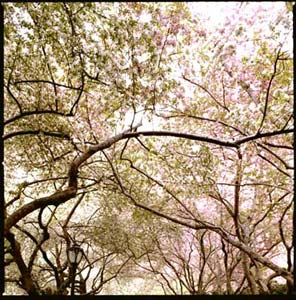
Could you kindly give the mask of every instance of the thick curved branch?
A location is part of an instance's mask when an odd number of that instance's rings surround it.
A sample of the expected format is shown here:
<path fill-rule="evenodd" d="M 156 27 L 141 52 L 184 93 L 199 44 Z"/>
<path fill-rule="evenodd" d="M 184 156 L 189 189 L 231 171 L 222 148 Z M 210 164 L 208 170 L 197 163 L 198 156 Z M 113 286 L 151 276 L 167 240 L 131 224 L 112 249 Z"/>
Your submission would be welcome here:
<path fill-rule="evenodd" d="M 52 205 L 57 206 L 76 196 L 77 190 L 77 179 L 78 169 L 86 160 L 99 151 L 106 149 L 121 140 L 134 137 L 135 138 L 142 136 L 167 136 L 176 137 L 200 141 L 214 144 L 222 146 L 238 148 L 241 144 L 264 137 L 273 136 L 293 132 L 293 129 L 263 133 L 242 139 L 235 142 L 230 142 L 191 134 L 165 131 L 148 131 L 138 132 L 136 131 L 140 124 L 131 129 L 135 132 L 133 132 L 129 129 L 121 133 L 114 136 L 99 144 L 90 146 L 86 151 L 79 156 L 71 163 L 68 175 L 69 180 L 68 183 L 68 187 L 64 190 L 58 191 L 51 195 L 46 197 L 43 197 L 25 205 L 16 211 L 7 218 L 4 228 L 4 234 L 7 235 L 11 227 L 15 225 L 22 218 L 34 211 L 45 206 Z M 149 209 L 153 214 L 158 213 L 158 215 L 164 217 L 161 213 Z M 138 203 L 137 202 L 137 206 L 146 209 L 148 208 Z M 176 220 L 171 219 L 174 223 Z M 181 225 L 189 225 L 185 223 Z"/>
<path fill-rule="evenodd" d="M 167 131 L 141 131 L 143 132 L 138 132 L 126 133 L 124 137 L 124 138 L 128 138 L 144 136 L 160 136 L 175 137 L 199 141 L 227 147 L 231 147 L 238 148 L 237 144 L 233 142 L 225 141 L 207 137 L 184 133 L 175 132 Z"/>
<path fill-rule="evenodd" d="M 23 206 L 17 210 L 11 215 L 7 217 L 4 227 L 4 235 L 7 236 L 11 227 L 12 227 L 20 220 L 29 214 L 38 209 L 47 206 L 52 205 L 57 206 L 63 203 L 76 196 L 77 190 L 77 178 L 78 170 L 79 166 L 87 160 L 87 159 L 100 150 L 108 148 L 115 143 L 121 139 L 125 138 L 125 135 L 130 129 L 127 130 L 97 145 L 91 146 L 87 151 L 83 153 L 79 156 L 71 163 L 69 172 L 68 177 L 69 179 L 68 186 L 65 190 L 61 190 L 56 192 L 49 196 L 43 197 L 33 201 Z M 135 130 L 139 125 L 132 129 Z"/>
<path fill-rule="evenodd" d="M 4 235 L 7 236 L 11 227 L 15 225 L 16 223 L 27 215 L 36 210 L 43 207 L 51 205 L 57 206 L 62 203 L 63 203 L 72 198 L 76 196 L 77 189 L 70 186 L 66 189 L 62 191 L 58 191 L 53 194 L 52 195 L 35 200 L 23 206 L 17 210 L 11 215 L 7 217 L 4 227 Z"/>

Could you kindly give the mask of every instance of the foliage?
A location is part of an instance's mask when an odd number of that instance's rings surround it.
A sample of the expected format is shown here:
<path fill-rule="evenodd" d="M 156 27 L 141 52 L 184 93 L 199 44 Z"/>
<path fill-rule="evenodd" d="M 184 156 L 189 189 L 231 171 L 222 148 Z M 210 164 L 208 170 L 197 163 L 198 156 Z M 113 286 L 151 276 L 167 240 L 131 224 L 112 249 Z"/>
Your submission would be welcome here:
<path fill-rule="evenodd" d="M 291 292 L 293 280 L 292 246 L 293 174 L 293 63 L 291 50 L 292 12 L 286 3 L 231 3 L 228 14 L 218 22 L 205 18 L 204 10 L 214 4 L 177 2 L 79 3 L 16 2 L 4 4 L 5 20 L 4 116 L 5 168 L 5 235 L 6 294 L 69 294 L 71 269 L 66 257 L 67 250 L 74 241 L 83 247 L 85 255 L 78 269 L 74 292 L 85 295 L 110 293 L 114 285 L 122 294 L 134 282 L 143 282 L 156 293 L 173 294 L 267 294 Z M 285 281 L 285 287 L 271 285 L 276 276 Z M 143 290 L 139 287 L 134 293 L 142 294 Z"/>

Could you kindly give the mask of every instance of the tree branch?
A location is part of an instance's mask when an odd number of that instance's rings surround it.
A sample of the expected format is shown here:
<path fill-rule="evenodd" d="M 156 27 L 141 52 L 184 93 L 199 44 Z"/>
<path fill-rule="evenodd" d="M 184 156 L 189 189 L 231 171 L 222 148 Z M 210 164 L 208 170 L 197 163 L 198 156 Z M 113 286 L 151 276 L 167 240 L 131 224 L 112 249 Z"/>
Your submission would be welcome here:
<path fill-rule="evenodd" d="M 233 142 L 223 141 L 207 137 L 190 134 L 165 131 L 155 131 L 131 132 L 130 128 L 114 136 L 99 144 L 90 146 L 87 150 L 75 159 L 70 166 L 68 176 L 69 180 L 67 189 L 56 192 L 50 196 L 44 197 L 27 204 L 20 208 L 7 218 L 4 229 L 5 235 L 8 234 L 9 229 L 21 219 L 35 210 L 48 205 L 54 205 L 56 206 L 76 196 L 77 188 L 77 179 L 78 169 L 86 160 L 99 151 L 106 149 L 121 140 L 134 137 L 147 136 L 163 136 L 185 138 L 187 139 L 210 143 L 222 146 L 238 148 L 241 144 L 264 137 L 266 137 L 289 133 L 293 132 L 293 129 L 284 130 L 258 134 Z M 61 133 L 50 133 L 47 135 L 51 135 L 61 137 Z M 141 125 L 139 124 L 131 130 L 135 130 Z M 137 206 L 148 209 L 147 208 L 138 203 Z M 155 210 L 149 209 L 151 212 L 155 213 Z M 158 212 L 157 212 L 159 216 L 164 216 Z M 37 134 L 37 131 L 33 132 Z"/>
<path fill-rule="evenodd" d="M 238 146 L 247 142 L 251 141 L 265 137 L 269 137 L 278 135 L 292 133 L 294 132 L 294 128 L 290 129 L 276 131 L 263 133 L 258 133 L 252 136 L 249 136 L 236 141 L 234 144 L 238 145 Z"/>
<path fill-rule="evenodd" d="M 40 130 L 26 130 L 22 131 L 17 131 L 4 135 L 3 138 L 4 141 L 8 139 L 16 136 L 29 135 L 44 134 L 42 135 L 54 137 L 68 139 L 66 140 L 71 140 L 69 135 L 65 133 L 59 132 L 52 132 Z"/>
<path fill-rule="evenodd" d="M 20 245 L 15 239 L 15 235 L 9 232 L 6 236 L 6 237 L 9 241 L 12 249 L 12 256 L 14 257 L 14 261 L 15 261 L 21 274 L 21 278 L 22 286 L 28 293 L 30 295 L 39 295 L 39 293 L 34 284 L 34 282 L 28 269 L 22 257 L 21 252 Z"/>
<path fill-rule="evenodd" d="M 221 107 L 229 112 L 229 110 L 225 105 L 221 104 L 211 92 L 203 86 L 195 82 L 188 78 L 184 75 L 183 74 L 183 79 L 200 88 L 208 94 L 215 102 L 216 103 Z"/>
<path fill-rule="evenodd" d="M 13 122 L 21 118 L 32 115 L 36 115 L 51 114 L 65 116 L 73 116 L 69 113 L 65 113 L 53 110 L 40 110 L 36 111 L 30 111 L 22 112 L 21 114 L 11 118 L 5 121 L 4 120 L 4 125 L 8 125 L 8 124 Z"/>
<path fill-rule="evenodd" d="M 275 78 L 277 70 L 277 63 L 280 57 L 280 54 L 281 48 L 280 48 L 277 53 L 273 68 L 273 72 L 269 81 L 269 82 L 266 93 L 265 102 L 264 108 L 263 115 L 261 122 L 261 123 L 257 132 L 258 133 L 260 133 L 261 128 L 262 129 L 264 121 L 266 117 L 268 104 L 270 91 L 273 80 Z"/>
<path fill-rule="evenodd" d="M 32 79 L 30 80 L 22 80 L 13 82 L 13 84 L 18 84 L 35 83 L 41 83 L 52 84 L 52 85 L 61 87 L 74 90 L 81 90 L 81 87 L 74 87 L 62 84 L 47 80 L 42 80 Z"/>

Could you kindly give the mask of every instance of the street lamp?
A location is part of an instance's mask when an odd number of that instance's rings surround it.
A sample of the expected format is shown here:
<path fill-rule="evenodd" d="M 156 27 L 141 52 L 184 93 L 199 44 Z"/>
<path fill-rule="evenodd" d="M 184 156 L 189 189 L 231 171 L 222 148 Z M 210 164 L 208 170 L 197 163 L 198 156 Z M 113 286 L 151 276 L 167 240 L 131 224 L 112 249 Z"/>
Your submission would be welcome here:
<path fill-rule="evenodd" d="M 83 250 L 76 244 L 75 243 L 72 247 L 68 248 L 67 254 L 68 260 L 71 265 L 72 270 L 71 283 L 71 295 L 74 295 L 75 278 L 76 274 L 76 269 L 81 260 L 83 256 Z"/>

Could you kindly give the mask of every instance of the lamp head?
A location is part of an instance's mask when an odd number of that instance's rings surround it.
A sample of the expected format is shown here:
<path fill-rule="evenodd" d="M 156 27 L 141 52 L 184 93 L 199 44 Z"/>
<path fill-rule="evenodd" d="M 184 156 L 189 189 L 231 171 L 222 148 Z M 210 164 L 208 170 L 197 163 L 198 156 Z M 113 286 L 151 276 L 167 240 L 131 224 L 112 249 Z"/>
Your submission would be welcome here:
<path fill-rule="evenodd" d="M 80 262 L 83 256 L 83 251 L 78 244 L 75 243 L 74 245 L 69 248 L 68 249 L 67 253 L 68 259 L 71 265 L 78 265 Z"/>

